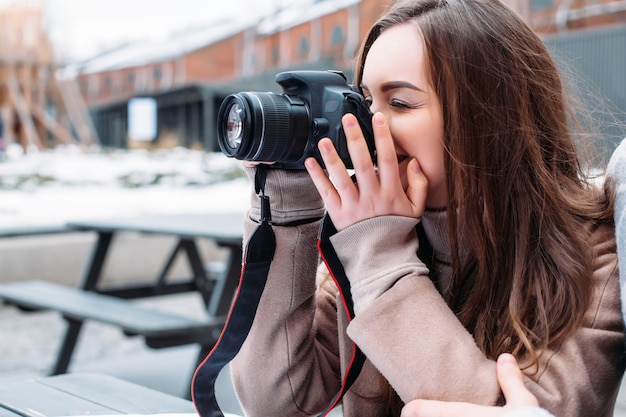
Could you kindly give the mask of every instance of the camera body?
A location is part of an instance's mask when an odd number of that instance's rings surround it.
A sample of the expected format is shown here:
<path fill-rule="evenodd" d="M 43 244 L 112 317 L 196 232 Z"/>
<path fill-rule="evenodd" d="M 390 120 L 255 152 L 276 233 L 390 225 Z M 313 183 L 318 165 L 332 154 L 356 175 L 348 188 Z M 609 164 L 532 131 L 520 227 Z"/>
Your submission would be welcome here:
<path fill-rule="evenodd" d="M 243 92 L 229 95 L 223 100 L 218 113 L 218 141 L 220 148 L 224 154 L 241 160 L 263 162 L 276 162 L 273 167 L 287 169 L 304 169 L 304 159 L 313 156 L 323 165 L 321 157 L 317 148 L 317 142 L 324 137 L 330 138 L 347 168 L 352 168 L 344 132 L 341 122 L 342 116 L 350 112 L 356 116 L 364 136 L 373 161 L 375 161 L 375 148 L 371 120 L 372 114 L 364 98 L 355 87 L 348 84 L 343 73 L 334 71 L 292 71 L 279 73 L 274 80 L 283 88 L 283 94 L 252 92 Z"/>

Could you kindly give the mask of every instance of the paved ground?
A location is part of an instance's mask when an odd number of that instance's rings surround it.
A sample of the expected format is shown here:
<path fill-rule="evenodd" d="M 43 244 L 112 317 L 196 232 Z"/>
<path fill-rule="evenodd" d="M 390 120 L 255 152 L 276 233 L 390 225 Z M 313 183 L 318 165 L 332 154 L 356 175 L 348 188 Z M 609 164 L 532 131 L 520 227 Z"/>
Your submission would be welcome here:
<path fill-rule="evenodd" d="M 189 381 L 194 369 L 198 349 L 192 346 L 155 350 L 147 349 L 140 338 L 128 338 L 112 327 L 95 323 L 86 323 L 71 366 L 71 372 L 99 372 L 108 374 L 171 394 L 183 397 L 187 394 Z M 65 324 L 54 312 L 25 314 L 9 307 L 0 307 L 0 388 L 21 380 L 45 376 L 52 365 Z M 232 391 L 227 370 L 220 375 L 216 389 L 218 401 L 225 412 L 240 414 L 241 411 Z M 202 314 L 202 305 L 200 300 L 188 295 L 183 296 L 171 296 L 159 302 L 159 308 L 180 312 L 183 308 L 187 313 Z M 626 384 L 623 384 L 614 417 L 626 417 Z M 336 417 L 341 413 L 332 413 Z M 156 307 L 151 301 L 151 306 Z"/>

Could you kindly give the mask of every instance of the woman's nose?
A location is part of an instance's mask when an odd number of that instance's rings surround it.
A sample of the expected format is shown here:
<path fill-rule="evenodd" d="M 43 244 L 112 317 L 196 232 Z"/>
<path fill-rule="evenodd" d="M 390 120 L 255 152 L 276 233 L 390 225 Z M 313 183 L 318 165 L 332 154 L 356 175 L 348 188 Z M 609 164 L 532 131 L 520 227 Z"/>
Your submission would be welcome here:
<path fill-rule="evenodd" d="M 372 101 L 369 107 L 369 108 L 373 115 L 375 112 L 380 111 L 378 106 L 375 101 Z"/>

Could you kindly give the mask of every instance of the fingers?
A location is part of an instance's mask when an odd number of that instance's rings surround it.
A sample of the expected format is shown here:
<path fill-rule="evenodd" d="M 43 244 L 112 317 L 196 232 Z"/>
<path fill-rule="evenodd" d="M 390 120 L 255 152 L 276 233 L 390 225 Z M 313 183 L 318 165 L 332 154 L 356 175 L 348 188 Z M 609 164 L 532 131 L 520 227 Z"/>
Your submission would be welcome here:
<path fill-rule="evenodd" d="M 329 214 L 338 230 L 363 220 L 383 215 L 395 215 L 419 218 L 425 210 L 428 182 L 416 159 L 409 162 L 405 158 L 402 164 L 402 176 L 399 171 L 399 164 L 394 143 L 387 120 L 382 113 L 375 113 L 372 122 L 375 138 L 378 162 L 376 169 L 356 117 L 351 114 L 344 115 L 342 119 L 348 149 L 357 180 L 355 184 L 330 139 L 326 138 L 318 141 L 318 148 L 326 168 L 326 173 L 321 167 L 319 162 L 312 158 L 307 159 L 305 165 L 318 191 L 324 200 Z"/>
<path fill-rule="evenodd" d="M 351 114 L 345 114 L 342 119 L 348 150 L 358 181 L 358 187 L 353 181 L 332 141 L 326 137 L 318 142 L 318 148 L 326 168 L 326 173 L 315 159 L 310 158 L 305 161 L 305 165 L 318 191 L 324 200 L 328 211 L 336 227 L 340 230 L 355 222 L 372 216 L 366 214 L 359 210 L 358 204 L 361 195 L 373 195 L 376 191 L 378 180 L 370 154 L 356 117 Z"/>
<path fill-rule="evenodd" d="M 377 156 L 378 174 L 381 186 L 387 189 L 394 189 L 400 186 L 398 171 L 398 163 L 396 151 L 388 124 L 386 119 L 382 113 L 376 112 L 372 119 L 372 125 L 374 133 Z"/>
<path fill-rule="evenodd" d="M 537 406 L 538 402 L 535 396 L 525 387 L 522 373 L 515 358 L 509 354 L 501 354 L 497 361 L 497 377 L 506 400 L 507 406 L 517 407 L 524 406 Z"/>
<path fill-rule="evenodd" d="M 401 417 L 477 417 L 489 417 L 499 415 L 500 410 L 495 409 L 473 404 L 461 402 L 452 402 L 428 400 L 420 400 L 409 401 L 403 408 L 401 413 Z"/>
<path fill-rule="evenodd" d="M 401 413 L 401 417 L 461 417 L 462 407 L 455 403 L 445 403 L 437 401 L 425 400 L 415 400 L 406 404 L 403 408 Z"/>
<path fill-rule="evenodd" d="M 412 158 L 407 167 L 407 176 L 408 186 L 406 194 L 413 206 L 413 213 L 414 217 L 421 217 L 425 210 L 426 206 L 426 200 L 428 189 L 428 180 L 422 171 L 418 161 L 414 158 Z"/>
<path fill-rule="evenodd" d="M 342 123 L 345 133 L 347 146 L 358 183 L 366 186 L 369 184 L 377 183 L 377 174 L 365 140 L 355 115 L 348 113 L 342 117 Z"/>
<path fill-rule="evenodd" d="M 345 165 L 338 154 L 332 141 L 328 138 L 324 138 L 318 142 L 318 148 L 325 164 L 328 175 L 337 191 L 342 198 L 343 199 L 355 199 L 359 196 L 355 185 L 346 169 Z"/>
<path fill-rule="evenodd" d="M 373 115 L 372 124 L 375 135 L 377 154 L 378 174 L 380 187 L 391 192 L 393 194 L 399 195 L 405 193 L 402 187 L 399 174 L 398 159 L 395 147 L 387 121 L 382 113 L 377 113 Z M 428 187 L 428 182 L 427 178 L 422 171 L 417 159 L 412 158 L 407 167 L 407 179 L 408 185 L 406 193 L 412 207 L 410 213 L 404 213 L 415 217 L 420 217 L 425 210 Z"/>
<path fill-rule="evenodd" d="M 325 204 L 329 210 L 335 209 L 341 205 L 341 200 L 334 186 L 320 165 L 315 158 L 311 157 L 305 160 L 305 166 L 318 192 L 324 201 Z"/>

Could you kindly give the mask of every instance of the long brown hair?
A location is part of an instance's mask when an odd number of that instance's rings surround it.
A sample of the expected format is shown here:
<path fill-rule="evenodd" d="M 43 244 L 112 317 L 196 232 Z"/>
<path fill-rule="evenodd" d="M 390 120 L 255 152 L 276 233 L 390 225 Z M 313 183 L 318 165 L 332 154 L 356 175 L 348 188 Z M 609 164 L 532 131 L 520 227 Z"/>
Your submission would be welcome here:
<path fill-rule="evenodd" d="M 568 103 L 557 67 L 541 40 L 517 14 L 498 0 L 400 0 L 371 29 L 360 48 L 354 82 L 360 86 L 365 59 L 372 44 L 384 30 L 399 24 L 413 24 L 423 37 L 432 85 L 440 100 L 444 119 L 444 141 L 448 196 L 448 232 L 453 258 L 453 287 L 447 302 L 488 357 L 495 358 L 502 352 L 511 352 L 517 356 L 528 355 L 536 366 L 540 350 L 557 345 L 578 326 L 589 303 L 594 255 L 589 239 L 590 225 L 612 221 L 612 199 L 588 182 L 588 167 L 582 163 L 576 146 L 575 119 Z M 464 245 L 470 248 L 470 256 L 461 258 L 458 237 L 464 237 Z"/>

